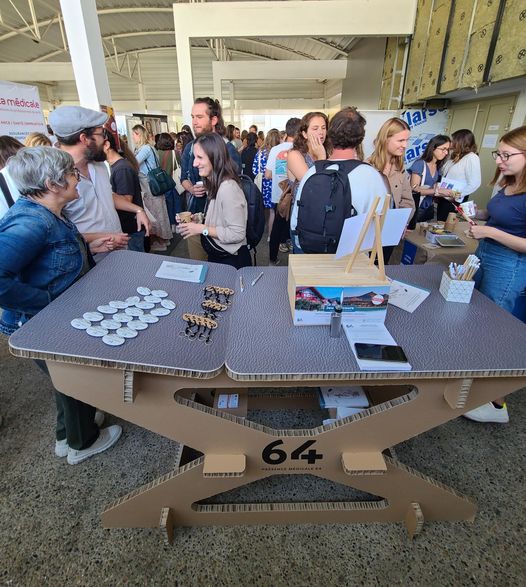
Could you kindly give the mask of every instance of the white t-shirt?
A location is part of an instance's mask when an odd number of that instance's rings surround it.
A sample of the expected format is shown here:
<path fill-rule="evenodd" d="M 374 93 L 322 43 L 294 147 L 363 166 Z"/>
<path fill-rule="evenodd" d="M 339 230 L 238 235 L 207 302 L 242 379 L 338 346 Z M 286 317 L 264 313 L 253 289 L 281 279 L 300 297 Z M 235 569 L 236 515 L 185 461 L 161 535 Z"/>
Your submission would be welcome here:
<path fill-rule="evenodd" d="M 292 149 L 293 143 L 291 142 L 285 142 L 272 148 L 269 153 L 266 168 L 270 170 L 272 174 L 272 203 L 278 204 L 282 191 L 279 186 L 279 182 L 288 178 L 287 173 L 287 166 L 288 150 Z"/>
<path fill-rule="evenodd" d="M 381 197 L 378 207 L 379 211 L 383 204 L 383 199 L 386 194 L 386 186 L 383 177 L 376 169 L 369 165 L 365 164 L 357 167 L 348 174 L 349 183 L 351 189 L 352 203 L 358 214 L 363 214 L 368 212 L 373 199 L 377 196 Z M 301 197 L 301 193 L 306 180 L 316 172 L 315 167 L 310 167 L 302 179 L 298 187 L 291 215 L 291 221 L 290 226 L 292 231 L 296 229 L 298 214 L 298 206 L 297 204 Z M 334 161 L 334 165 L 329 166 L 328 169 L 337 169 L 338 161 Z"/>
<path fill-rule="evenodd" d="M 458 162 L 454 163 L 450 160 L 445 163 L 442 172 L 442 177 L 462 182 L 465 186 L 461 193 L 462 199 L 466 196 L 473 194 L 480 186 L 482 181 L 480 160 L 478 155 L 474 153 L 469 153 L 463 157 Z"/>
<path fill-rule="evenodd" d="M 15 203 L 21 195 L 18 189 L 10 175 L 6 166 L 0 172 L 3 175 L 9 189 L 12 198 Z M 0 189 L 0 219 L 6 214 L 9 209 L 9 207 L 2 191 Z"/>
<path fill-rule="evenodd" d="M 82 177 L 77 186 L 79 198 L 68 204 L 64 209 L 65 214 L 76 226 L 80 233 L 109 232 L 122 232 L 119 217 L 114 206 L 112 189 L 106 165 L 102 162 L 93 162 L 88 164 L 90 179 Z"/>

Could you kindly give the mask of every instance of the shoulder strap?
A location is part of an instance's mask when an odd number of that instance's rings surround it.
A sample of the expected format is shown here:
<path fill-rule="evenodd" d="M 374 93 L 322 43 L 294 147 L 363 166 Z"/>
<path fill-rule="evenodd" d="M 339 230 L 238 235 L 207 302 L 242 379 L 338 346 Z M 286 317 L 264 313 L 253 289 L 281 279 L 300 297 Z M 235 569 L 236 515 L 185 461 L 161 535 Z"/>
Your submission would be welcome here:
<path fill-rule="evenodd" d="M 157 167 L 161 166 L 160 165 L 159 160 L 157 156 L 157 154 L 154 148 L 150 146 L 150 148 L 154 156 L 154 159 Z"/>
<path fill-rule="evenodd" d="M 3 193 L 5 199 L 9 208 L 11 208 L 14 204 L 15 203 L 13 199 L 6 181 L 3 174 L 1 172 L 0 174 L 0 188 Z"/>

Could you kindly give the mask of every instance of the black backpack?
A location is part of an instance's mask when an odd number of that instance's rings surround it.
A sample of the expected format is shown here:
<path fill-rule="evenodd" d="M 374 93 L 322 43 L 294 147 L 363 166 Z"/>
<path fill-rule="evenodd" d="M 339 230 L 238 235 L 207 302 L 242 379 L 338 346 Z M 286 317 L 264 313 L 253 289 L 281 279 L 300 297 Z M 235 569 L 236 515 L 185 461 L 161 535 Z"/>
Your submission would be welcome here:
<path fill-rule="evenodd" d="M 300 199 L 297 203 L 298 209 L 296 232 L 299 239 L 299 243 L 304 253 L 319 254 L 335 253 L 338 245 L 344 222 L 347 218 L 357 215 L 356 211 L 352 204 L 352 198 L 348 174 L 364 162 L 357 160 L 334 161 L 325 160 L 315 162 L 315 173 L 308 178 L 303 186 Z M 338 166 L 338 169 L 326 169 L 330 166 Z"/>
<path fill-rule="evenodd" d="M 246 233 L 247 243 L 250 249 L 255 249 L 262 237 L 265 226 L 265 213 L 262 194 L 251 178 L 245 175 L 239 175 L 240 183 L 247 202 L 248 217 L 247 220 Z"/>

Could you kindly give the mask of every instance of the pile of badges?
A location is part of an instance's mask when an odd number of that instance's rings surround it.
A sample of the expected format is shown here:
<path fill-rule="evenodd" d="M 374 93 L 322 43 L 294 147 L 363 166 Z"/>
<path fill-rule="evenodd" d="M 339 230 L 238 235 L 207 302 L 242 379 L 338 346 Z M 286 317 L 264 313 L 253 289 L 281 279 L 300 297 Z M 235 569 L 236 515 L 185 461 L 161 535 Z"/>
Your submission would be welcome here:
<path fill-rule="evenodd" d="M 176 304 L 168 298 L 168 292 L 161 290 L 153 290 L 140 286 L 136 291 L 142 298 L 136 295 L 129 297 L 124 300 L 114 300 L 105 305 L 98 306 L 96 311 L 85 312 L 81 318 L 76 318 L 71 321 L 71 326 L 76 329 L 83 330 L 90 336 L 101 338 L 104 343 L 110 346 L 120 346 L 128 339 L 137 337 L 139 331 L 147 329 L 150 324 L 157 323 L 161 317 L 169 315 L 172 310 L 176 308 Z"/>

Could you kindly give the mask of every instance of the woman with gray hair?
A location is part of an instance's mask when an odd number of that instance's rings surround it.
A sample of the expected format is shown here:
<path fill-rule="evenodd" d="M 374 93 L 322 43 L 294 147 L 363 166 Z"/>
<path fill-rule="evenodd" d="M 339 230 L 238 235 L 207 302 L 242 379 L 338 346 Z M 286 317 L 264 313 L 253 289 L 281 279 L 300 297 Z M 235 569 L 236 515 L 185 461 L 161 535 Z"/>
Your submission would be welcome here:
<path fill-rule="evenodd" d="M 3 311 L 0 317 L 0 332 L 9 335 L 63 292 L 94 265 L 91 253 L 111 251 L 113 247 L 111 237 L 100 238 L 87 245 L 74 225 L 62 213 L 64 206 L 78 197 L 77 188 L 79 174 L 69 153 L 48 147 L 23 148 L 8 161 L 8 169 L 22 195 L 0 221 L 0 307 Z M 67 456 L 68 463 L 76 464 L 111 447 L 120 437 L 122 430 L 120 426 L 110 426 L 100 430 L 95 415 L 96 409 L 56 391 L 57 417 L 55 455 L 62 457 Z M 39 366 L 47 372 L 44 362 L 38 362 Z"/>

